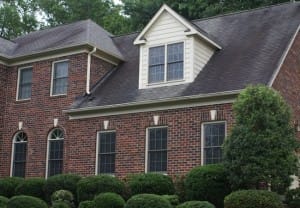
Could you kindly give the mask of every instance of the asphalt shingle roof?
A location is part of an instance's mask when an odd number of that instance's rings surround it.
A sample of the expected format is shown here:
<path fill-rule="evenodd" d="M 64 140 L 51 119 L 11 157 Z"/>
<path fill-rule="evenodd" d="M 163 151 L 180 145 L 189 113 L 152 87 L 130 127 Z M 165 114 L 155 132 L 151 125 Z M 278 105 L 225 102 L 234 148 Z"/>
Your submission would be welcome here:
<path fill-rule="evenodd" d="M 52 50 L 86 44 L 89 44 L 97 48 L 122 59 L 123 59 L 123 56 L 115 45 L 112 40 L 112 35 L 91 20 L 86 20 L 59 26 L 30 33 L 12 40 L 15 44 L 7 50 L 2 53 L 10 58 L 28 55 L 47 51 Z M 0 43 L 2 47 L 2 42 L 0 42 Z M 0 48 L 0 54 L 2 51 Z"/>
<path fill-rule="evenodd" d="M 113 38 L 114 42 L 124 56 L 126 61 L 122 64 L 104 81 L 99 84 L 92 90 L 92 94 L 88 96 L 82 96 L 73 103 L 71 109 L 99 106 L 101 106 L 155 100 L 159 99 L 170 98 L 228 91 L 239 90 L 250 84 L 268 84 L 273 74 L 277 68 L 280 60 L 300 24 L 300 3 L 290 3 L 268 7 L 204 19 L 196 20 L 192 21 L 193 24 L 217 39 L 222 46 L 222 50 L 217 51 L 208 63 L 192 83 L 173 86 L 162 87 L 147 89 L 138 89 L 139 73 L 139 47 L 132 44 L 138 34 L 132 34 Z"/>

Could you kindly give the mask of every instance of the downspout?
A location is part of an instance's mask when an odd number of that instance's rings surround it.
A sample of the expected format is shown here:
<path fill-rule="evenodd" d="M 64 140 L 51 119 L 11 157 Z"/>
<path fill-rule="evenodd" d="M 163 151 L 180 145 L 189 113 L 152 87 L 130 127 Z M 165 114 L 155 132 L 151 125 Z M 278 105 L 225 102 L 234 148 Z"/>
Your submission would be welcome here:
<path fill-rule="evenodd" d="M 90 94 L 90 79 L 91 63 L 91 55 L 96 52 L 96 47 L 94 47 L 92 51 L 88 53 L 87 66 L 87 72 L 86 87 L 86 94 Z"/>

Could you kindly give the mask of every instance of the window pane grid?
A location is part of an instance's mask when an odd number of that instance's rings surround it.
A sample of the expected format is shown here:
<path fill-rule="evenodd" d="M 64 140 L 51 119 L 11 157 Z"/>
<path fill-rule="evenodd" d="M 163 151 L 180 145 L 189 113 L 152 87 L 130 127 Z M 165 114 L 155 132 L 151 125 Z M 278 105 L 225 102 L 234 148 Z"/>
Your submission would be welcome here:
<path fill-rule="evenodd" d="M 61 174 L 63 169 L 63 159 L 64 139 L 64 134 L 62 130 L 60 129 L 54 129 L 51 133 L 49 139 L 49 148 L 48 171 L 48 176 L 56 175 L 57 174 Z"/>
<path fill-rule="evenodd" d="M 211 124 L 205 124 L 204 127 L 204 149 L 203 147 L 204 153 L 204 164 L 211 164 L 218 163 L 222 161 L 222 151 L 221 147 L 224 141 L 225 135 L 225 123 L 213 123 Z"/>
<path fill-rule="evenodd" d="M 159 128 L 149 129 L 148 134 L 149 141 L 148 142 L 148 171 L 153 172 L 166 172 L 167 170 L 167 128 L 165 127 L 163 128 Z"/>
<path fill-rule="evenodd" d="M 115 171 L 115 157 L 116 151 L 115 153 L 116 139 L 116 133 L 114 132 L 101 132 L 100 135 L 99 139 L 99 143 L 98 164 L 98 173 L 106 173 L 113 174 Z"/>
<path fill-rule="evenodd" d="M 53 85 L 52 94 L 55 95 L 62 94 L 66 94 L 68 85 L 68 62 L 60 62 L 54 64 L 53 81 Z"/>
<path fill-rule="evenodd" d="M 31 97 L 32 79 L 32 68 L 28 68 L 26 69 L 21 69 L 19 73 L 20 73 L 19 85 L 18 94 L 18 99 L 27 99 Z"/>
<path fill-rule="evenodd" d="M 27 136 L 24 132 L 20 132 L 15 136 L 14 140 L 13 149 L 14 149 L 13 156 L 13 165 L 12 176 L 21 177 L 25 177 L 26 162 L 27 150 Z"/>
<path fill-rule="evenodd" d="M 183 43 L 175 43 L 177 44 L 172 44 L 168 45 L 168 58 L 167 75 L 167 79 L 168 81 L 172 80 L 176 80 L 183 79 Z"/>

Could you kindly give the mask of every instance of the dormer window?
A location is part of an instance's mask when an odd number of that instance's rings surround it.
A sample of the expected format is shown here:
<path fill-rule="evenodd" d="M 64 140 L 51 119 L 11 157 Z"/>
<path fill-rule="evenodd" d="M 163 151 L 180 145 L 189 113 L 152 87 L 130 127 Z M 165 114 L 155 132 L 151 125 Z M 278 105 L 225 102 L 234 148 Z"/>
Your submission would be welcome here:
<path fill-rule="evenodd" d="M 149 63 L 148 84 L 165 82 L 177 80 L 182 80 L 183 78 L 184 65 L 183 62 L 183 42 L 171 44 L 155 47 L 149 47 Z"/>

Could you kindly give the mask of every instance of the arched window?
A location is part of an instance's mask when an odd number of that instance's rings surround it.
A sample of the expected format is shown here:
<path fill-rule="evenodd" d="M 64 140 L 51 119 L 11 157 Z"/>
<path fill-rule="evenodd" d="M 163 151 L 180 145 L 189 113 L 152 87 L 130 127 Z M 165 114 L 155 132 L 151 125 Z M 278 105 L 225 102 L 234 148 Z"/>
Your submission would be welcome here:
<path fill-rule="evenodd" d="M 50 133 L 48 137 L 48 146 L 47 165 L 47 173 L 46 173 L 48 177 L 51 176 L 62 173 L 63 165 L 63 158 L 64 138 L 64 131 L 58 128 L 54 128 Z"/>
<path fill-rule="evenodd" d="M 12 157 L 12 168 L 11 175 L 17 177 L 25 177 L 26 162 L 27 150 L 27 144 L 28 138 L 26 134 L 26 133 L 21 131 L 21 132 L 16 133 L 13 140 Z"/>

